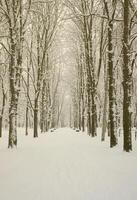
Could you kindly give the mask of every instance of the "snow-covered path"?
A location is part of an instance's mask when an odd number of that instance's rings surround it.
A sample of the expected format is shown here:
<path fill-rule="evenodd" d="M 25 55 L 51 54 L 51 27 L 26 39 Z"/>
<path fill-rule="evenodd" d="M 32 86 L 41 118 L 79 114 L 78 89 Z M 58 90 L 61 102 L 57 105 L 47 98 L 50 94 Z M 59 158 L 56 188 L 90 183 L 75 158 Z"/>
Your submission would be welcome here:
<path fill-rule="evenodd" d="M 124 153 L 120 148 L 110 149 L 106 143 L 102 144 L 99 140 L 100 138 L 93 139 L 82 133 L 77 133 L 70 129 L 59 129 L 54 132 L 42 135 L 37 139 L 33 139 L 32 136 L 25 137 L 21 134 L 19 140 L 18 149 L 10 150 L 6 148 L 6 143 L 0 140 L 0 200 L 137 200 L 137 150 L 136 148 L 132 154 Z"/>

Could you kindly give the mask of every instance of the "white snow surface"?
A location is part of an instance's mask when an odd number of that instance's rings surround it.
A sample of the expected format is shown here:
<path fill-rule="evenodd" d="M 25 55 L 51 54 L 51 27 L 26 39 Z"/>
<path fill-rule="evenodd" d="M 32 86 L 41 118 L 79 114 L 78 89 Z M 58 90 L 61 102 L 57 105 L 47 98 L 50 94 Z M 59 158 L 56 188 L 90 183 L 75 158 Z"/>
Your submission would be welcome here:
<path fill-rule="evenodd" d="M 31 133 L 26 137 L 23 129 L 19 129 L 18 134 L 18 149 L 7 149 L 7 138 L 6 133 L 3 139 L 0 139 L 0 200 L 137 200 L 137 142 L 133 141 L 133 152 L 129 153 L 122 152 L 121 140 L 119 145 L 111 150 L 109 147 L 108 137 L 106 142 L 101 143 L 99 135 L 97 138 L 92 138 L 84 133 L 76 133 L 75 131 L 67 128 L 57 130 L 56 131 L 43 134 L 39 134 L 39 138 L 34 139 Z"/>

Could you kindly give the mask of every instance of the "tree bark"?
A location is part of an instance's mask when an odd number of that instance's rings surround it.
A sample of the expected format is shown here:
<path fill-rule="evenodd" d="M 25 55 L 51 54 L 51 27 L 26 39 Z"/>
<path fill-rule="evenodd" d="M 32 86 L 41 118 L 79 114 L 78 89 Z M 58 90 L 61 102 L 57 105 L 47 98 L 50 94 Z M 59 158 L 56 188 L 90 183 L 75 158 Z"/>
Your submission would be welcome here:
<path fill-rule="evenodd" d="M 9 74 L 10 78 L 9 82 L 10 84 L 10 98 L 9 115 L 9 141 L 8 146 L 9 148 L 13 148 L 16 143 L 16 118 L 15 120 L 16 116 L 16 105 L 17 95 L 15 89 L 15 43 L 13 37 L 13 32 L 11 23 L 9 23 L 10 27 L 9 29 L 10 33 L 10 36 L 11 54 L 9 68 Z"/>
<path fill-rule="evenodd" d="M 131 91 L 132 81 L 130 69 L 129 64 L 129 51 L 130 53 L 129 44 L 129 2 L 128 0 L 124 0 L 124 5 L 123 3 L 124 9 L 124 22 L 123 39 L 123 135 L 124 139 L 123 150 L 127 152 L 131 151 L 132 149 L 131 129 Z"/>
<path fill-rule="evenodd" d="M 115 134 L 115 112 L 114 114 L 115 107 L 114 102 L 115 104 L 114 89 L 114 76 L 113 59 L 113 51 L 112 38 L 113 24 L 112 20 L 109 21 L 108 30 L 108 81 L 109 87 L 108 85 L 109 89 L 109 128 L 108 132 L 109 130 L 110 140 L 110 147 L 116 146 L 117 142 Z"/>

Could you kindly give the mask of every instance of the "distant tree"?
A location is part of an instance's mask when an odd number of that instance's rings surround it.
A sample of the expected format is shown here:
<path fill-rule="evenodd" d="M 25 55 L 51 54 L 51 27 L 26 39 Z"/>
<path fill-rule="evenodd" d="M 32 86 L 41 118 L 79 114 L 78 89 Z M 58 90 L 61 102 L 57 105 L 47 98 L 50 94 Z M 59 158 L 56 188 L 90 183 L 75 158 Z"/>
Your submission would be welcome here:
<path fill-rule="evenodd" d="M 4 67 L 3 66 L 1 67 L 5 69 L 4 70 L 0 68 L 0 86 L 1 92 L 0 96 L 1 94 L 1 99 L 2 101 L 0 107 L 0 137 L 2 137 L 2 132 L 3 122 L 4 112 L 6 104 L 7 95 L 7 91 L 6 86 L 5 88 L 6 83 L 7 67 L 6 68 Z"/>

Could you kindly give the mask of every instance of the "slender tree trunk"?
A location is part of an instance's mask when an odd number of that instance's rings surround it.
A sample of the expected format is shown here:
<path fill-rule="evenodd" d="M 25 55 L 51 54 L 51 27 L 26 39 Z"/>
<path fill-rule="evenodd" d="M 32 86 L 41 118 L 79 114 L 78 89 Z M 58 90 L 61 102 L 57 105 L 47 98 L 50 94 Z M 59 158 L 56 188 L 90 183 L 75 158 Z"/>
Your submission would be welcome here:
<path fill-rule="evenodd" d="M 85 94 L 86 92 L 85 89 L 86 91 L 84 83 L 85 79 L 85 71 L 84 66 L 82 62 L 83 58 L 83 54 L 82 56 L 81 61 L 81 124 L 82 132 L 86 131 L 85 130 Z"/>
<path fill-rule="evenodd" d="M 41 81 L 42 81 L 41 78 L 41 72 L 42 72 L 40 64 L 40 34 L 38 31 L 37 36 L 37 68 L 38 66 L 37 75 L 37 81 L 35 93 L 34 108 L 34 119 L 33 123 L 34 131 L 34 138 L 38 137 L 38 103 L 40 91 Z M 39 26 L 39 21 L 38 23 L 38 28 Z"/>
<path fill-rule="evenodd" d="M 72 128 L 72 108 L 70 103 L 69 112 L 69 127 Z"/>
<path fill-rule="evenodd" d="M 29 81 L 29 72 L 30 70 L 28 65 L 27 72 L 27 100 L 26 105 L 27 103 L 26 108 L 26 115 L 25 128 L 25 133 L 26 137 L 28 134 L 29 120 L 29 102 L 28 98 L 29 94 L 29 86 L 30 88 Z"/>
<path fill-rule="evenodd" d="M 25 129 L 25 133 L 26 137 L 28 134 L 29 120 L 29 99 L 28 98 L 30 94 L 29 95 L 30 91 L 30 67 L 32 63 L 31 58 L 32 60 L 32 45 L 33 43 L 31 39 L 31 49 L 30 56 L 30 60 L 27 64 L 27 95 L 26 110 L 26 114 Z"/>
<path fill-rule="evenodd" d="M 2 123 L 3 119 L 1 115 L 0 117 L 0 139 L 2 136 Z"/>
<path fill-rule="evenodd" d="M 97 122 L 96 115 L 96 105 L 94 100 L 94 96 L 96 95 L 92 94 L 92 137 L 96 136 L 96 126 Z"/>
<path fill-rule="evenodd" d="M 2 80 L 2 91 L 3 95 L 2 104 L 2 108 L 0 116 L 0 139 L 2 136 L 2 130 L 3 122 L 3 118 L 5 107 L 6 99 L 6 95 L 4 89 L 4 80 Z"/>
<path fill-rule="evenodd" d="M 28 133 L 29 121 L 29 111 L 28 104 L 27 102 L 26 111 L 26 117 L 25 130 L 25 134 L 27 137 Z"/>
<path fill-rule="evenodd" d="M 87 129 L 88 135 L 91 135 L 92 131 L 91 122 L 91 105 L 90 92 L 88 92 L 87 97 L 88 95 L 87 99 L 88 97 L 87 102 Z"/>
<path fill-rule="evenodd" d="M 26 117 L 25 124 L 25 133 L 26 137 L 28 134 L 29 120 L 29 102 L 28 98 L 29 94 L 29 86 L 30 88 L 29 81 L 29 71 L 30 71 L 28 66 L 27 71 L 27 96 L 26 109 L 26 115 L 25 119 Z"/>
<path fill-rule="evenodd" d="M 105 95 L 104 99 L 103 112 L 102 127 L 102 132 L 101 141 L 105 141 L 105 135 L 107 127 L 107 107 L 108 93 L 108 83 L 107 70 L 103 70 L 107 72 L 104 73 L 106 74 L 105 81 L 105 89 L 104 87 L 105 91 Z"/>
<path fill-rule="evenodd" d="M 85 43 L 85 48 L 86 54 L 85 52 L 86 56 L 86 64 L 87 80 L 87 87 L 86 85 L 87 89 L 87 129 L 88 135 L 91 135 L 92 134 L 92 130 L 91 117 L 91 73 L 90 68 L 89 53 L 88 40 L 85 41 L 86 45 Z"/>
<path fill-rule="evenodd" d="M 41 110 L 41 120 L 40 124 L 41 132 L 44 133 L 45 131 L 45 124 L 46 118 L 45 111 L 46 113 L 45 109 L 46 105 L 45 104 L 47 103 L 45 99 L 46 93 L 46 81 L 44 77 L 42 90 L 42 95 Z"/>
<path fill-rule="evenodd" d="M 16 143 L 15 138 L 16 140 L 15 134 L 16 136 L 15 123 L 15 116 L 13 112 L 11 115 L 10 113 L 9 120 L 9 139 L 8 146 L 9 148 L 13 148 Z"/>
<path fill-rule="evenodd" d="M 78 121 L 79 130 L 81 130 L 81 99 L 79 99 L 79 123 Z"/>
<path fill-rule="evenodd" d="M 82 103 L 82 107 L 81 118 L 81 122 L 82 130 L 84 133 L 85 129 L 85 110 L 84 97 L 82 93 L 82 100 L 81 98 Z"/>
<path fill-rule="evenodd" d="M 114 102 L 115 104 L 114 89 L 114 77 L 113 60 L 113 53 L 112 36 L 113 27 L 113 23 L 110 19 L 108 27 L 108 76 L 109 92 L 109 125 L 110 141 L 110 147 L 116 146 L 117 142 L 115 134 L 115 118 L 114 114 L 115 115 L 114 111 L 115 107 Z"/>
<path fill-rule="evenodd" d="M 34 112 L 34 138 L 38 137 L 38 101 L 39 100 L 35 99 Z"/>

